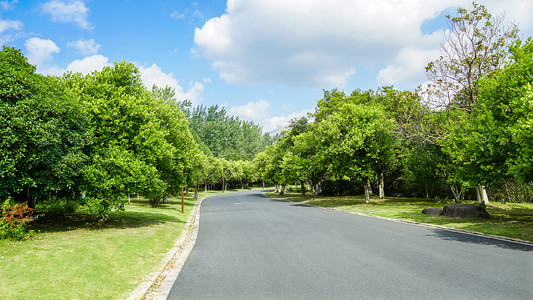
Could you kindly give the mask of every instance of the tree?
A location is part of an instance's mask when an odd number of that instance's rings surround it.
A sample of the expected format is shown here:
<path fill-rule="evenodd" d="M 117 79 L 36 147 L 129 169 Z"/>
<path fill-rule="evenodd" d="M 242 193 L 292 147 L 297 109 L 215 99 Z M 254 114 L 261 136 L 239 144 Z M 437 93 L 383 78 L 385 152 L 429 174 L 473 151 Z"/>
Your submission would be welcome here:
<path fill-rule="evenodd" d="M 321 152 L 329 163 L 328 169 L 339 179 L 346 175 L 351 181 L 362 180 L 365 190 L 365 199 L 369 203 L 370 189 L 370 181 L 378 176 L 383 169 L 394 165 L 395 149 L 397 138 L 392 133 L 394 126 L 394 122 L 386 116 L 383 110 L 377 107 L 347 103 L 340 106 L 338 112 L 333 113 L 317 124 L 315 129 L 316 135 L 321 137 Z"/>
<path fill-rule="evenodd" d="M 251 160 L 255 155 L 263 150 L 266 144 L 270 144 L 270 134 L 263 134 L 261 126 L 250 121 L 245 121 L 241 120 L 237 117 L 228 115 L 224 107 L 220 107 L 216 105 L 208 107 L 201 105 L 193 108 L 191 101 L 185 101 L 178 104 L 189 120 L 190 129 L 194 138 L 204 153 L 220 158 L 235 160 Z"/>
<path fill-rule="evenodd" d="M 167 193 L 175 193 L 179 187 L 185 185 L 188 174 L 181 173 L 186 167 L 187 158 L 196 146 L 188 130 L 187 121 L 168 91 L 162 97 L 147 91 L 142 84 L 138 69 L 131 63 L 120 62 L 111 67 L 106 67 L 102 71 L 83 76 L 79 74 L 65 74 L 64 79 L 72 92 L 87 109 L 92 142 L 85 150 L 90 159 L 85 173 L 87 198 L 94 212 L 104 218 L 111 207 L 121 208 L 125 196 L 132 193 L 141 193 L 148 197 L 153 206 L 157 206 Z"/>
<path fill-rule="evenodd" d="M 463 119 L 450 129 L 450 134 L 443 140 L 444 150 L 451 157 L 454 176 L 460 176 L 465 185 L 472 187 L 480 185 L 492 185 L 513 177 L 524 183 L 533 182 L 533 158 L 532 133 L 533 116 L 531 112 L 532 102 L 533 47 L 533 43 L 530 38 L 525 44 L 519 42 L 511 49 L 512 61 L 501 70 L 483 78 L 479 83 L 481 93 L 475 109 L 468 117 Z"/>
<path fill-rule="evenodd" d="M 79 198 L 79 182 L 84 163 L 87 158 L 82 151 L 88 141 L 87 128 L 87 121 L 84 108 L 67 91 L 60 79 L 35 74 L 35 66 L 30 65 L 20 51 L 4 46 L 0 54 L 0 197 L 13 196 L 17 202 L 28 202 L 29 207 L 34 208 L 37 201 L 49 198 L 60 199 L 66 197 L 70 199 Z"/>
<path fill-rule="evenodd" d="M 442 45 L 440 58 L 428 64 L 426 71 L 431 83 L 428 91 L 432 101 L 432 105 L 445 108 L 450 106 L 470 112 L 477 101 L 479 93 L 478 84 L 478 79 L 496 70 L 504 65 L 508 54 L 508 48 L 515 43 L 518 36 L 518 28 L 514 24 L 509 27 L 504 26 L 504 16 L 493 17 L 484 6 L 474 2 L 470 11 L 465 8 L 458 8 L 456 16 L 447 16 L 449 29 L 446 33 L 446 43 Z"/>
<path fill-rule="evenodd" d="M 313 128 L 314 125 L 309 125 L 308 131 L 302 133 L 295 137 L 294 142 L 294 159 L 292 160 L 298 173 L 298 176 L 310 184 L 311 186 L 312 198 L 316 197 L 318 190 L 318 186 L 319 184 L 327 173 L 328 158 L 324 155 L 320 147 L 321 143 L 321 136 L 319 136 Z M 303 186 L 302 187 L 302 193 L 304 193 Z"/>

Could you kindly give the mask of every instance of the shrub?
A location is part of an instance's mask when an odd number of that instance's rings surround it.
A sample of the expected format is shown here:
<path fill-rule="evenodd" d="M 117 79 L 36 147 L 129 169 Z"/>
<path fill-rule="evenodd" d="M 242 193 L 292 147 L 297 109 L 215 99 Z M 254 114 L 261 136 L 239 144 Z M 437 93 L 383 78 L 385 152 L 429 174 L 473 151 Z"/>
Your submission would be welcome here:
<path fill-rule="evenodd" d="M 23 240 L 28 234 L 32 234 L 34 231 L 28 230 L 29 224 L 36 218 L 33 216 L 34 210 L 28 207 L 27 202 L 15 204 L 12 199 L 7 199 L 1 207 L 0 230 L 0 239 Z"/>
<path fill-rule="evenodd" d="M 52 198 L 41 202 L 36 205 L 36 211 L 39 213 L 44 213 L 50 216 L 62 216 L 67 214 L 71 214 L 75 212 L 78 206 L 78 205 L 74 200 L 68 199 L 58 199 L 52 196 Z"/>

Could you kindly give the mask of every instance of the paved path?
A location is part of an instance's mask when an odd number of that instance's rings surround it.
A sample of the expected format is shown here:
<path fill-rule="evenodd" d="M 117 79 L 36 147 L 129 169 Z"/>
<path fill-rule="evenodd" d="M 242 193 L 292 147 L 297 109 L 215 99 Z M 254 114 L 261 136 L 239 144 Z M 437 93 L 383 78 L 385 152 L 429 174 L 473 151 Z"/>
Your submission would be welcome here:
<path fill-rule="evenodd" d="M 533 299 L 533 247 L 452 232 L 393 222 L 311 207 L 262 197 L 259 191 L 225 194 L 206 198 L 202 204 L 199 235 L 195 246 L 170 292 L 168 299 Z"/>

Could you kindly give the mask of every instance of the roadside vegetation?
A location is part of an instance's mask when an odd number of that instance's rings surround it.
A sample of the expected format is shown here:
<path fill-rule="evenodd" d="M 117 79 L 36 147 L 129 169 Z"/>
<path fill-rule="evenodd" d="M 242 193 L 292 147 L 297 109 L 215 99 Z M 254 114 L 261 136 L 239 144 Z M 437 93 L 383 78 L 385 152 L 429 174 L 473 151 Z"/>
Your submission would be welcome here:
<path fill-rule="evenodd" d="M 371 215 L 400 220 L 404 220 L 472 231 L 488 234 L 525 240 L 533 243 L 533 203 L 505 203 L 491 202 L 485 207 L 491 216 L 491 219 L 462 219 L 443 216 L 429 216 L 421 213 L 422 209 L 433 207 L 442 207 L 449 204 L 443 199 L 410 198 L 400 197 L 372 197 L 370 202 L 366 203 L 363 195 L 353 196 L 319 196 L 314 198 L 310 195 L 303 196 L 299 193 L 292 192 L 281 195 L 269 191 L 268 196 L 279 198 L 298 203 Z M 465 203 L 473 203 L 476 201 L 465 201 Z"/>
<path fill-rule="evenodd" d="M 430 84 L 422 86 L 414 91 L 400 91 L 388 86 L 366 91 L 356 90 L 349 94 L 338 90 L 324 91 L 324 97 L 318 101 L 314 113 L 292 122 L 275 143 L 256 156 L 255 161 L 264 180 L 275 184 L 277 193 L 284 194 L 288 185 L 298 183 L 305 196 L 306 186 L 313 197 L 328 195 L 364 195 L 365 203 L 369 204 L 376 199 L 370 195 L 377 195 L 381 199 L 395 195 L 431 198 L 448 198 L 457 203 L 475 199 L 481 206 L 496 201 L 504 203 L 519 202 L 533 202 L 533 77 L 533 39 L 521 40 L 516 25 L 506 26 L 502 16 L 492 16 L 483 5 L 474 3 L 472 10 L 460 8 L 454 16 L 448 16 L 449 30 L 445 33 L 446 41 L 440 50 L 441 56 L 427 65 L 426 70 Z"/>
<path fill-rule="evenodd" d="M 153 208 L 146 198 L 132 198 L 130 203 L 125 203 L 125 211 L 110 212 L 106 221 L 100 221 L 84 209 L 58 216 L 51 215 L 39 217 L 32 225 L 33 237 L 24 241 L 0 240 L 0 295 L 5 299 L 124 299 L 151 273 L 160 271 L 161 260 L 174 245 L 182 231 L 196 201 L 192 192 L 184 197 L 184 213 L 181 213 L 181 197 L 171 197 L 166 204 Z M 223 192 L 221 191 L 200 192 L 200 198 Z"/>

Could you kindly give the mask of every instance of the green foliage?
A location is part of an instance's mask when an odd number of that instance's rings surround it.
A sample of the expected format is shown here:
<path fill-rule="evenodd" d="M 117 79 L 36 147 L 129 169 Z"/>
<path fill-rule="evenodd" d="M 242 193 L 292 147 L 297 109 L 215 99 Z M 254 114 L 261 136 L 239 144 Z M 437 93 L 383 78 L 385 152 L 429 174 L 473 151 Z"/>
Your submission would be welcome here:
<path fill-rule="evenodd" d="M 78 205 L 81 200 L 77 202 L 71 199 L 53 196 L 44 200 L 37 204 L 35 210 L 39 213 L 43 213 L 47 216 L 51 216 L 53 217 L 58 216 L 62 216 L 74 213 L 78 207 Z"/>
<path fill-rule="evenodd" d="M 35 218 L 33 215 L 34 210 L 28 207 L 27 203 L 20 203 L 16 204 L 10 197 L 2 205 L 0 208 L 1 212 L 0 219 L 0 239 L 22 240 L 29 234 L 33 232 L 28 230 L 29 223 L 31 223 Z"/>
<path fill-rule="evenodd" d="M 271 138 L 269 134 L 263 134 L 261 126 L 250 121 L 245 121 L 241 120 L 237 117 L 228 115 L 224 107 L 221 108 L 217 105 L 208 107 L 201 105 L 193 108 L 190 101 L 185 101 L 179 104 L 189 120 L 190 129 L 196 141 L 204 153 L 209 156 L 233 160 L 251 160 L 255 155 L 263 150 L 265 146 L 271 143 Z"/>
<path fill-rule="evenodd" d="M 316 134 L 321 137 L 323 153 L 329 160 L 329 169 L 337 178 L 348 177 L 353 181 L 360 179 L 371 179 L 377 177 L 378 173 L 394 166 L 395 156 L 396 137 L 391 133 L 395 125 L 380 108 L 348 103 L 340 106 L 339 112 L 329 116 L 317 125 Z"/>
<path fill-rule="evenodd" d="M 58 78 L 42 76 L 34 73 L 34 67 L 29 64 L 19 51 L 4 46 L 0 54 L 0 193 L 0 197 L 12 196 L 17 202 L 28 202 L 29 207 L 34 207 L 35 203 L 45 198 L 51 192 L 67 195 L 77 194 L 84 162 L 87 158 L 83 151 L 88 142 L 87 123 L 84 107 L 66 91 L 64 84 Z"/>
<path fill-rule="evenodd" d="M 483 92 L 479 98 L 479 102 L 472 113 L 459 119 L 462 120 L 449 126 L 449 135 L 443 140 L 444 150 L 449 156 L 451 161 L 449 168 L 454 171 L 449 173 L 465 185 L 471 187 L 481 184 L 491 186 L 514 176 L 522 183 L 533 182 L 533 164 L 532 130 L 533 118 L 532 109 L 532 80 L 531 75 L 533 71 L 533 44 L 531 40 L 524 44 L 520 42 L 511 49 L 512 55 L 512 61 L 501 70 L 481 80 L 479 84 L 480 88 Z"/>
<path fill-rule="evenodd" d="M 125 198 L 131 194 L 142 194 L 150 199 L 153 206 L 157 206 L 166 194 L 174 194 L 189 181 L 195 181 L 198 176 L 194 173 L 198 166 L 195 159 L 199 151 L 188 129 L 187 120 L 174 98 L 172 89 L 153 89 L 152 93 L 145 89 L 140 79 L 139 70 L 131 63 L 120 62 L 111 67 L 106 67 L 102 71 L 83 76 L 79 74 L 67 74 L 63 77 L 70 90 L 87 109 L 92 143 L 85 149 L 91 160 L 84 171 L 85 188 L 89 210 L 104 218 L 112 208 L 121 209 Z"/>

